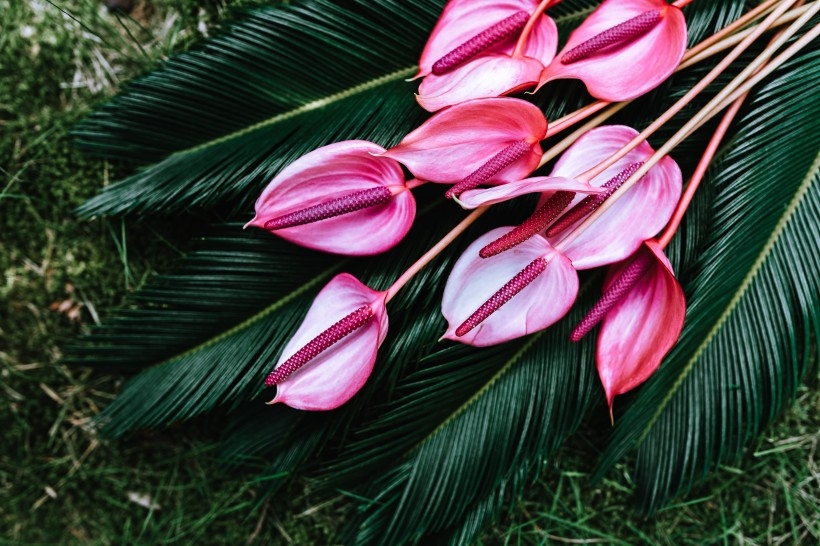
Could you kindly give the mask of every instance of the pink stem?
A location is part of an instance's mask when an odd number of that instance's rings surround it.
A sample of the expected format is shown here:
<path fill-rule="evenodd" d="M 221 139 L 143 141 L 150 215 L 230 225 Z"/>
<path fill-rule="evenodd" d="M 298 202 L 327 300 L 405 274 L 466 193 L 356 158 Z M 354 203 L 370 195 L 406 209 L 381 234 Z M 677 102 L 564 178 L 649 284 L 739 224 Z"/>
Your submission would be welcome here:
<path fill-rule="evenodd" d="M 407 282 L 451 243 L 465 230 L 481 216 L 489 208 L 485 206 L 476 209 L 456 226 L 435 245 L 431 248 L 422 256 L 391 285 L 386 291 L 385 302 L 389 302 Z"/>
<path fill-rule="evenodd" d="M 703 178 L 721 142 L 733 120 L 748 94 L 744 94 L 735 101 L 725 113 L 702 155 L 690 180 L 665 230 L 658 239 L 661 249 L 666 247 L 675 233 Z"/>
<path fill-rule="evenodd" d="M 516 46 L 512 54 L 512 57 L 521 57 L 532 30 L 541 15 L 551 6 L 561 0 L 543 0 L 541 2 L 530 16 L 516 44 Z"/>

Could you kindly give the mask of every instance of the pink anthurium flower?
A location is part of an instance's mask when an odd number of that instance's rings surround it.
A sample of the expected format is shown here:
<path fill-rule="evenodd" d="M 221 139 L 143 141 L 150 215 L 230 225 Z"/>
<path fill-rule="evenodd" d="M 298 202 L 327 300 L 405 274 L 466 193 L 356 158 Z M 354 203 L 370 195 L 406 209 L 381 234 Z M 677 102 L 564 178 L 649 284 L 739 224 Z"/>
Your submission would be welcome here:
<path fill-rule="evenodd" d="M 442 311 L 449 325 L 443 337 L 475 346 L 493 345 L 529 334 L 546 328 L 564 316 L 576 298 L 578 287 L 577 273 L 568 259 L 555 249 L 541 236 L 533 237 L 508 253 L 487 259 L 478 257 L 478 250 L 508 229 L 498 228 L 482 236 L 469 246 L 456 263 L 448 279 L 443 296 Z"/>
<path fill-rule="evenodd" d="M 546 67 L 540 76 L 539 87 L 552 80 L 568 78 L 582 79 L 592 97 L 609 101 L 624 101 L 640 96 L 660 84 L 676 69 L 686 48 L 687 30 L 684 16 L 680 9 L 662 0 L 605 0 L 570 36 L 565 46 Z"/>
<path fill-rule="evenodd" d="M 384 340 L 388 329 L 388 320 L 385 307 L 386 293 L 370 289 L 350 274 L 344 273 L 336 276 L 318 294 L 297 332 L 284 348 L 277 363 L 265 380 L 266 387 L 276 386 L 276 395 L 268 404 L 281 403 L 298 409 L 313 410 L 329 410 L 339 407 L 355 395 L 365 383 L 373 368 L 379 347 Z"/>
<path fill-rule="evenodd" d="M 604 285 L 604 295 L 572 333 L 571 340 L 578 341 L 597 324 L 601 323 L 596 352 L 597 368 L 606 393 L 607 402 L 611 410 L 614 397 L 635 388 L 651 376 L 677 341 L 683 326 L 686 309 L 684 294 L 660 245 L 654 240 L 647 240 L 633 257 L 611 267 Z"/>
<path fill-rule="evenodd" d="M 682 174 L 677 164 L 668 156 L 664 157 L 654 166 L 593 224 L 567 244 L 561 244 L 572 229 L 576 227 L 592 212 L 655 152 L 645 141 L 589 182 L 594 186 L 607 188 L 608 192 L 583 198 L 577 197 L 570 203 L 570 209 L 546 230 L 547 239 L 568 257 L 576 269 L 587 269 L 617 262 L 634 253 L 646 239 L 653 237 L 667 224 L 680 198 L 682 183 Z M 589 131 L 575 142 L 556 163 L 551 176 L 575 176 L 595 166 L 618 151 L 639 133 L 627 126 L 604 126 Z"/>
<path fill-rule="evenodd" d="M 524 178 L 537 167 L 542 153 L 540 142 L 546 136 L 547 122 L 542 112 L 530 102 L 512 98 L 490 98 L 474 100 L 459 104 L 436 114 L 407 136 L 396 146 L 383 153 L 381 157 L 391 158 L 404 164 L 413 175 L 422 180 L 457 185 L 448 192 L 448 196 L 457 195 L 480 184 L 500 184 Z"/>
<path fill-rule="evenodd" d="M 417 78 L 433 73 L 442 74 L 485 52 L 511 54 L 515 46 L 515 39 L 539 4 L 539 0 L 450 0 L 445 7 L 425 46 L 420 58 Z M 557 38 L 557 30 L 553 21 L 544 15 L 528 38 L 525 54 L 538 58 L 533 52 L 548 50 L 551 46 L 554 55 Z"/>
<path fill-rule="evenodd" d="M 421 82 L 416 98 L 420 106 L 426 110 L 432 112 L 472 99 L 494 97 L 511 94 L 535 87 L 544 68 L 545 62 L 536 58 L 525 56 L 512 56 L 504 54 L 490 54 L 479 57 L 441 76 L 429 75 Z M 555 49 L 548 54 L 544 53 L 542 57 L 551 59 Z"/>
<path fill-rule="evenodd" d="M 328 252 L 349 255 L 370 255 L 383 252 L 397 244 L 411 227 L 415 214 L 415 201 L 406 183 L 401 166 L 395 160 L 381 156 L 385 149 L 371 142 L 354 140 L 341 142 L 322 147 L 301 157 L 280 172 L 267 186 L 256 202 L 256 215 L 246 226 L 260 227 L 299 245 Z"/>
<path fill-rule="evenodd" d="M 668 221 L 680 197 L 682 176 L 677 164 L 666 156 L 593 224 L 582 233 L 576 234 L 564 244 L 570 233 L 654 153 L 648 143 L 643 142 L 621 159 L 590 181 L 590 189 L 574 189 L 565 183 L 563 190 L 546 192 L 542 190 L 550 180 L 564 181 L 580 175 L 613 155 L 638 134 L 635 130 L 625 126 L 604 126 L 589 131 L 577 140 L 556 163 L 550 176 L 526 179 L 496 188 L 466 192 L 459 197 L 459 201 L 472 205 L 488 204 L 528 193 L 542 193 L 537 209 L 524 223 L 508 231 L 480 251 L 481 257 L 489 257 L 508 250 L 538 233 L 545 234 L 550 243 L 566 255 L 577 269 L 586 269 L 616 262 L 632 254 L 644 240 L 655 235 Z"/>
<path fill-rule="evenodd" d="M 557 46 L 557 29 L 553 20 L 543 14 L 543 7 L 538 0 L 450 0 L 431 35 L 420 59 L 418 77 L 424 77 L 417 96 L 418 103 L 430 112 L 474 98 L 494 97 L 519 91 L 535 86 L 544 67 L 553 59 Z M 529 30 L 524 30 L 528 21 L 537 12 L 537 16 Z M 517 47 L 517 40 L 524 31 L 522 47 Z"/>

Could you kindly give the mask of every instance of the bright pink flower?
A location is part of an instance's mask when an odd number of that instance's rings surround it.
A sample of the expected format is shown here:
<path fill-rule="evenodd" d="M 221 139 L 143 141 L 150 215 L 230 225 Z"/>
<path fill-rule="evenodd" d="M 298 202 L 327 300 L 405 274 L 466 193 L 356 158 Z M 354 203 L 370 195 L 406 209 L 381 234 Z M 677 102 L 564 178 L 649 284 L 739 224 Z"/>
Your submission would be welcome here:
<path fill-rule="evenodd" d="M 547 15 L 539 15 L 520 52 L 514 52 L 517 39 L 540 2 L 536 0 L 450 0 L 431 35 L 420 59 L 418 77 L 424 77 L 416 97 L 421 106 L 431 112 L 474 98 L 494 97 L 519 91 L 535 86 L 543 69 L 554 57 L 557 45 L 557 27 Z"/>
<path fill-rule="evenodd" d="M 481 250 L 481 256 L 487 257 L 509 250 L 537 233 L 545 233 L 550 243 L 555 247 L 655 152 L 645 141 L 592 180 L 589 185 L 573 187 L 567 182 L 607 159 L 637 135 L 637 131 L 625 126 L 604 126 L 589 131 L 576 141 L 556 163 L 550 176 L 529 178 L 494 188 L 464 192 L 458 201 L 471 207 L 489 204 L 529 193 L 542 193 L 537 209 L 524 223 L 510 230 Z M 668 221 L 680 197 L 682 178 L 679 168 L 671 158 L 665 157 L 593 224 L 560 250 L 572 260 L 575 269 L 586 269 L 616 262 L 633 253 L 644 240 L 655 235 Z M 544 191 L 552 183 L 553 191 Z M 560 185 L 563 189 L 555 192 Z"/>
<path fill-rule="evenodd" d="M 614 263 L 634 253 L 646 239 L 656 234 L 668 221 L 680 196 L 681 174 L 675 162 L 665 157 L 592 225 L 573 239 L 565 241 L 569 229 L 577 226 L 652 155 L 653 151 L 645 142 L 591 181 L 591 187 L 572 179 L 609 157 L 638 134 L 632 128 L 611 125 L 592 130 L 579 139 L 558 161 L 551 177 L 537 177 L 489 189 L 466 192 L 458 199 L 473 205 L 489 204 L 527 192 L 546 191 L 535 214 L 520 227 L 495 229 L 472 244 L 459 260 L 449 278 L 442 307 L 450 326 L 445 337 L 474 345 L 491 345 L 543 329 L 562 317 L 574 301 L 577 291 L 576 270 Z M 577 197 L 576 192 L 590 195 Z"/>
<path fill-rule="evenodd" d="M 456 194 L 481 184 L 500 184 L 524 178 L 537 167 L 542 153 L 540 142 L 546 136 L 547 122 L 542 112 L 530 102 L 512 98 L 488 98 L 465 102 L 438 113 L 408 135 L 396 146 L 380 155 L 401 162 L 419 179 L 439 183 L 456 184 L 459 188 Z"/>
<path fill-rule="evenodd" d="M 298 409 L 313 410 L 331 410 L 345 403 L 361 389 L 372 371 L 379 347 L 384 340 L 388 329 L 388 320 L 385 307 L 385 293 L 370 289 L 350 274 L 342 273 L 333 278 L 317 296 L 297 332 L 284 348 L 281 356 L 266 380 L 266 386 L 277 386 L 276 396 L 268 404 L 281 403 Z"/>
<path fill-rule="evenodd" d="M 455 58 L 463 58 L 462 63 L 482 53 L 502 53 L 508 55 L 512 54 L 517 37 L 529 17 L 538 5 L 540 0 L 450 0 L 444 9 L 426 44 L 419 61 L 419 71 L 415 77 L 422 77 L 432 73 L 434 64 L 461 48 L 462 54 Z M 551 46 L 554 55 L 557 30 L 554 23 L 547 16 L 542 16 L 544 20 L 535 26 L 528 39 L 524 53 L 529 56 L 538 58 L 532 53 L 547 50 Z M 471 47 L 460 48 L 477 37 L 481 37 Z M 447 68 L 435 72 L 446 73 Z M 505 21 L 507 25 L 495 26 Z M 486 32 L 495 27 L 495 32 Z"/>
<path fill-rule="evenodd" d="M 523 56 L 512 56 L 504 54 L 487 54 L 479 57 L 442 76 L 429 75 L 421 82 L 416 99 L 425 110 L 432 112 L 473 99 L 495 97 L 511 94 L 535 87 L 544 68 L 545 62 L 533 57 Z M 554 52 L 554 48 L 551 53 L 543 56 L 551 59 Z"/>
<path fill-rule="evenodd" d="M 631 258 L 611 267 L 604 285 L 604 295 L 571 335 L 574 342 L 578 341 L 600 321 L 601 327 L 597 342 L 596 358 L 598 371 L 605 390 L 608 404 L 611 408 L 614 396 L 627 392 L 645 381 L 659 366 L 664 357 L 676 343 L 684 323 L 686 304 L 683 292 L 662 249 L 655 240 L 648 240 Z"/>
<path fill-rule="evenodd" d="M 570 36 L 565 46 L 540 75 L 539 87 L 552 80 L 569 78 L 582 79 L 592 97 L 609 101 L 621 101 L 633 99 L 656 87 L 676 69 L 686 48 L 687 32 L 684 16 L 680 9 L 662 0 L 605 0 Z"/>
<path fill-rule="evenodd" d="M 541 236 L 534 237 L 507 253 L 487 259 L 480 258 L 477 251 L 509 228 L 498 228 L 482 236 L 466 249 L 455 265 L 448 279 L 443 296 L 442 311 L 449 325 L 443 337 L 475 346 L 494 345 L 544 329 L 564 316 L 576 298 L 578 287 L 577 273 L 568 259 L 556 250 Z"/>
<path fill-rule="evenodd" d="M 587 269 L 617 262 L 624 259 L 636 251 L 644 241 L 654 236 L 666 225 L 674 210 L 680 197 L 683 176 L 675 161 L 667 156 L 662 159 L 594 223 L 568 244 L 561 245 L 561 241 L 591 213 L 614 190 L 655 152 L 650 145 L 644 141 L 602 173 L 591 180 L 592 185 L 598 187 L 608 186 L 609 192 L 584 198 L 576 197 L 565 214 L 557 219 L 546 231 L 547 237 L 552 245 L 561 248 L 576 269 Z M 624 126 L 604 126 L 589 131 L 571 146 L 556 163 L 551 176 L 574 177 L 586 171 L 613 155 L 638 134 L 634 129 Z"/>
<path fill-rule="evenodd" d="M 299 245 L 328 252 L 349 255 L 369 255 L 383 252 L 398 243 L 411 227 L 415 214 L 415 200 L 406 186 L 403 171 L 397 161 L 378 155 L 386 151 L 383 147 L 365 141 L 345 141 L 319 148 L 301 157 L 284 169 L 270 182 L 256 202 L 256 215 L 246 226 L 260 227 Z"/>

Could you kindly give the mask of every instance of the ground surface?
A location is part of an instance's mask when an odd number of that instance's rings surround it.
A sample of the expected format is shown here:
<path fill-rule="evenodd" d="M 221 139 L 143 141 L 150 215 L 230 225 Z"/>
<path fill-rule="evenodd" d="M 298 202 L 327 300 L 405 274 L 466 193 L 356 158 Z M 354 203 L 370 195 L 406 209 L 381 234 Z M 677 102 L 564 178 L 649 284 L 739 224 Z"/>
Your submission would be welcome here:
<path fill-rule="evenodd" d="M 169 267 L 187 241 L 170 239 L 161 224 L 137 224 L 114 220 L 78 221 L 71 211 L 100 187 L 126 172 L 127 167 L 85 158 L 73 148 L 67 133 L 74 122 L 118 89 L 124 80 L 150 69 L 168 55 L 214 31 L 227 15 L 224 3 L 217 0 L 135 0 L 130 16 L 111 14 L 98 0 L 0 0 L 0 269 L 3 275 L 0 285 L 0 544 L 332 544 L 344 519 L 344 495 L 328 500 L 311 497 L 309 483 L 296 483 L 283 496 L 258 507 L 253 468 L 229 471 L 218 466 L 213 447 L 218 437 L 211 422 L 199 421 L 168 431 L 138 434 L 116 442 L 99 440 L 83 425 L 116 395 L 124 378 L 60 365 L 61 346 L 122 304 L 127 293 L 142 285 L 153 271 Z M 820 539 L 820 431 L 820 390 L 816 377 L 803 387 L 794 406 L 763 436 L 754 450 L 734 466 L 721 468 L 706 485 L 648 521 L 629 511 L 631 484 L 626 464 L 605 483 L 593 486 L 587 479 L 593 445 L 583 432 L 571 441 L 559 459 L 545 464 L 543 477 L 531 486 L 515 512 L 486 535 L 485 544 L 608 543 L 635 544 L 811 544 Z M 248 0 L 230 5 L 262 3 Z"/>

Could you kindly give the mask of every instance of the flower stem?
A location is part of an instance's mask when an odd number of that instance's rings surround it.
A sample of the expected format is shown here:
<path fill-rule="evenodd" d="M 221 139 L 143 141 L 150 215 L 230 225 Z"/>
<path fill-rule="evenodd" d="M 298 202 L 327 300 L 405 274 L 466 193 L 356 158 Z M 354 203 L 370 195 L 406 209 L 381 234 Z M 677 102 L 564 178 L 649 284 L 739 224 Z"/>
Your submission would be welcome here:
<path fill-rule="evenodd" d="M 742 27 L 766 13 L 781 0 L 767 0 L 758 6 L 731 23 L 713 35 L 703 40 L 688 50 L 685 55 L 683 60 L 694 57 L 711 46 L 721 41 L 726 37 L 734 33 L 738 29 Z"/>
<path fill-rule="evenodd" d="M 618 198 L 622 195 L 678 144 L 715 115 L 749 90 L 808 44 L 820 34 L 820 24 L 814 27 L 774 59 L 766 63 L 770 56 L 780 47 L 820 9 L 820 2 L 782 33 L 750 64 L 703 108 L 682 127 L 646 161 L 644 165 L 627 180 L 607 201 L 555 247 L 561 251 L 611 207 Z"/>
<path fill-rule="evenodd" d="M 489 207 L 487 206 L 475 209 L 471 214 L 466 217 L 440 240 L 437 244 L 432 247 L 412 265 L 386 290 L 385 303 L 389 302 L 404 285 L 443 250 L 451 243 L 468 227 L 478 219 Z"/>
<path fill-rule="evenodd" d="M 561 0 L 542 0 L 530 17 L 524 28 L 519 36 L 516 46 L 511 56 L 514 57 L 521 57 L 526 46 L 527 40 L 540 16 L 552 5 Z"/>
<path fill-rule="evenodd" d="M 658 238 L 659 247 L 665 248 L 672 239 L 702 180 L 718 148 L 730 126 L 748 95 L 748 90 L 734 100 L 725 113 L 709 142 L 697 165 L 688 185 L 679 202 L 665 230 Z M 804 6 L 791 12 L 799 12 L 801 16 L 805 11 Z M 775 41 L 782 35 L 780 31 L 771 42 Z M 753 74 L 759 74 L 760 68 Z"/>
<path fill-rule="evenodd" d="M 562 117 L 550 124 L 545 138 L 548 138 L 561 132 L 565 129 L 579 122 L 596 113 L 612 103 L 602 100 L 597 101 Z"/>
<path fill-rule="evenodd" d="M 717 150 L 730 125 L 748 94 L 744 94 L 735 101 L 725 113 L 719 125 L 715 131 L 698 163 L 694 172 L 665 230 L 658 238 L 659 247 L 665 248 L 675 233 L 679 225 Z"/>
<path fill-rule="evenodd" d="M 617 152 L 608 159 L 576 177 L 579 181 L 588 182 L 614 164 L 651 136 L 658 129 L 684 108 L 689 102 L 710 84 L 730 65 L 764 32 L 784 13 L 795 0 L 789 0 L 777 8 L 744 40 L 736 47 L 702 79 L 671 107 L 660 116 L 651 124 Z M 647 161 L 646 169 L 641 175 L 645 174 L 651 166 Z M 630 187 L 632 183 L 626 183 L 623 187 Z"/>
<path fill-rule="evenodd" d="M 722 29 L 716 34 L 705 39 L 685 52 L 680 63 L 675 72 L 680 71 L 738 44 L 754 31 L 754 27 L 728 37 L 732 32 L 760 16 L 781 0 L 769 0 Z M 558 119 L 551 123 L 545 138 L 553 137 L 557 134 L 596 113 L 612 103 L 602 100 L 598 100 Z M 573 143 L 577 138 L 588 130 L 599 125 L 631 101 L 617 103 L 617 109 L 613 110 L 599 118 L 595 118 L 597 122 L 588 124 L 553 148 L 546 152 L 537 168 L 543 167 L 547 162 L 556 157 Z M 807 11 L 811 6 L 802 6 L 793 9 L 776 20 L 772 26 L 779 26 L 794 20 Z"/>
<path fill-rule="evenodd" d="M 591 129 L 600 125 L 630 103 L 628 102 L 610 104 L 609 108 L 579 128 L 555 145 L 544 152 L 537 168 L 541 168 L 548 162 L 559 155 L 573 144 L 578 138 Z M 561 130 L 569 126 L 583 118 L 573 119 L 571 123 L 567 123 Z M 559 131 L 552 131 L 547 134 L 548 138 Z M 562 120 L 569 117 L 565 116 Z"/>
<path fill-rule="evenodd" d="M 706 40 L 691 50 L 689 50 L 695 53 L 691 55 L 687 52 L 677 70 L 682 70 L 700 62 L 703 60 L 738 44 L 754 31 L 754 27 L 741 31 L 721 40 L 707 48 L 700 48 L 700 45 L 709 40 Z M 800 17 L 807 11 L 812 8 L 812 4 L 792 8 L 774 22 L 772 27 L 780 26 L 792 22 Z"/>

